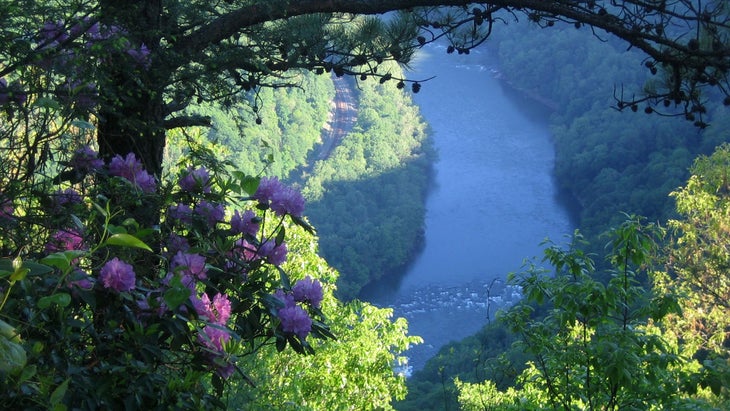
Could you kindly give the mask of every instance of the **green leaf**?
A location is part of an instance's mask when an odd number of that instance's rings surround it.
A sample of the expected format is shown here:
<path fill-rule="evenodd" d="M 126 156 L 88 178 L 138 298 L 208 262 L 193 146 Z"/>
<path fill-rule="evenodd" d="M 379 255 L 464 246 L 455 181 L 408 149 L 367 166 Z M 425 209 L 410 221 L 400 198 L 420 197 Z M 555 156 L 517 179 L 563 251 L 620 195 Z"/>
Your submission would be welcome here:
<path fill-rule="evenodd" d="M 163 296 L 166 304 L 171 310 L 175 310 L 179 306 L 185 302 L 190 296 L 191 292 L 190 289 L 182 284 L 182 282 L 179 276 L 174 276 L 171 282 L 169 288 L 165 292 Z"/>
<path fill-rule="evenodd" d="M 24 367 L 19 378 L 18 383 L 21 384 L 35 376 L 37 372 L 37 367 L 34 365 L 30 365 L 25 367 Z"/>
<path fill-rule="evenodd" d="M 291 220 L 297 225 L 301 227 L 311 234 L 316 234 L 316 231 L 314 227 L 309 224 L 304 220 L 300 217 L 298 217 L 290 215 Z"/>
<path fill-rule="evenodd" d="M 108 210 L 103 207 L 97 203 L 93 201 L 93 205 L 94 207 L 102 216 L 107 217 L 108 217 Z"/>
<path fill-rule="evenodd" d="M 59 409 L 55 406 L 60 404 L 67 391 L 70 380 L 70 378 L 68 378 L 63 382 L 54 390 L 49 399 L 50 403 L 54 408 L 52 409 Z M 65 407 L 61 408 L 65 410 Z"/>
<path fill-rule="evenodd" d="M 69 294 L 65 293 L 58 293 L 49 296 L 43 297 L 39 299 L 37 304 L 40 309 L 44 309 L 49 307 L 53 304 L 60 305 L 58 306 L 64 307 L 70 304 L 71 298 Z"/>
<path fill-rule="evenodd" d="M 275 246 L 279 246 L 284 242 L 286 235 L 285 227 L 281 226 L 279 230 L 275 239 Z"/>
<path fill-rule="evenodd" d="M 46 265 L 30 261 L 23 261 L 22 268 L 30 270 L 29 275 L 40 275 L 48 273 L 53 271 L 53 269 Z M 10 259 L 0 259 L 0 278 L 10 275 L 14 273 L 13 264 Z"/>
<path fill-rule="evenodd" d="M 34 101 L 34 105 L 41 108 L 46 108 L 50 109 L 59 110 L 60 108 L 60 104 L 55 100 L 48 98 L 43 97 L 39 97 Z"/>
<path fill-rule="evenodd" d="M 142 241 L 136 237 L 129 234 L 119 233 L 111 236 L 107 239 L 103 245 L 112 245 L 132 247 L 140 248 L 152 252 L 152 249 Z"/>
<path fill-rule="evenodd" d="M 39 261 L 43 264 L 60 269 L 61 271 L 65 271 L 70 268 L 71 264 L 73 260 L 86 254 L 86 251 L 78 250 L 68 250 L 70 251 L 59 252 L 50 254 Z"/>
<path fill-rule="evenodd" d="M 283 288 L 287 290 L 291 290 L 291 283 L 290 279 L 288 275 L 282 268 L 277 266 L 278 267 L 276 267 L 280 274 L 281 282 Z"/>
<path fill-rule="evenodd" d="M 21 372 L 27 363 L 27 355 L 22 345 L 12 341 L 3 336 L 0 336 L 0 373 L 5 373 L 16 374 Z"/>
<path fill-rule="evenodd" d="M 27 269 L 22 269 L 15 271 L 10 277 L 10 281 L 20 281 L 24 279 L 28 273 L 30 271 Z"/>
<path fill-rule="evenodd" d="M 127 234 L 128 232 L 126 228 L 121 226 L 110 225 L 107 227 L 107 231 L 112 234 Z"/>
<path fill-rule="evenodd" d="M 240 185 L 241 189 L 250 195 L 253 195 L 256 191 L 258 187 L 260 182 L 260 178 L 245 175 L 242 173 L 236 177 L 239 177 Z"/>

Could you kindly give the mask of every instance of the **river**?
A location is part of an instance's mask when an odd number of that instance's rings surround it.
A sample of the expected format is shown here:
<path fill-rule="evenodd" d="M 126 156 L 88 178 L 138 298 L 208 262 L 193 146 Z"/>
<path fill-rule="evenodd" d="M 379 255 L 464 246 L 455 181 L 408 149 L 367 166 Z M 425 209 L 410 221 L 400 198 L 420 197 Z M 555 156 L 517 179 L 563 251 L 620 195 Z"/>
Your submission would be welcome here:
<path fill-rule="evenodd" d="M 499 307 L 507 306 L 520 298 L 519 290 L 505 286 L 506 274 L 520 270 L 525 259 L 542 255 L 540 243 L 547 237 L 561 243 L 573 230 L 569 213 L 561 203 L 553 177 L 554 149 L 547 123 L 547 113 L 533 102 L 510 91 L 494 76 L 496 64 L 490 62 L 486 51 L 463 55 L 446 55 L 444 47 L 432 46 L 419 53 L 407 77 L 415 79 L 435 78 L 424 83 L 414 99 L 431 128 L 438 159 L 434 166 L 435 181 L 426 203 L 425 245 L 402 278 L 373 285 L 363 292 L 362 298 L 379 306 L 393 307 L 395 315 L 407 318 L 411 334 L 423 336 L 425 342 L 407 351 L 411 370 L 417 370 L 446 343 L 475 333 Z"/>

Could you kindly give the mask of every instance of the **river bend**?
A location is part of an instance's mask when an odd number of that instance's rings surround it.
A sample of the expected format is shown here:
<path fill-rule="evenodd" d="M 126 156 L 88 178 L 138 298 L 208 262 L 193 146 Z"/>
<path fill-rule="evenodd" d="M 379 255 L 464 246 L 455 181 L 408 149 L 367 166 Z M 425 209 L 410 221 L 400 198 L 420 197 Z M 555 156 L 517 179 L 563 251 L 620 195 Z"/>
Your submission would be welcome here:
<path fill-rule="evenodd" d="M 418 55 L 408 78 L 435 78 L 426 82 L 414 99 L 432 130 L 434 145 L 438 153 L 434 185 L 426 203 L 425 246 L 401 279 L 377 283 L 362 294 L 362 298 L 380 306 L 394 307 L 395 315 L 408 318 L 411 333 L 423 337 L 426 342 L 408 351 L 412 368 L 417 370 L 447 342 L 474 334 L 499 307 L 510 305 L 520 297 L 519 290 L 504 284 L 507 273 L 520 270 L 525 259 L 541 255 L 540 243 L 547 237 L 561 243 L 573 230 L 568 213 L 561 204 L 553 177 L 554 150 L 545 112 L 532 101 L 511 93 L 494 76 L 496 66 L 485 53 L 473 53 L 468 56 L 446 55 L 444 47 L 430 46 Z"/>

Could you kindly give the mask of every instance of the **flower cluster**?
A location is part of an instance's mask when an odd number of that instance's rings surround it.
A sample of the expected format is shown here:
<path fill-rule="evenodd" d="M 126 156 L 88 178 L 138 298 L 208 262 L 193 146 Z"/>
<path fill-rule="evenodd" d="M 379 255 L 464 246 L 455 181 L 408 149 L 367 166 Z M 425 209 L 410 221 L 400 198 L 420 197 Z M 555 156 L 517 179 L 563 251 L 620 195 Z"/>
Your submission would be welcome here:
<path fill-rule="evenodd" d="M 251 274 L 277 276 L 280 270 L 268 270 L 272 266 L 281 267 L 287 260 L 288 248 L 282 236 L 283 230 L 281 222 L 286 215 L 300 217 L 304 207 L 303 197 L 295 190 L 284 185 L 275 178 L 262 178 L 253 199 L 258 201 L 258 211 L 226 207 L 211 172 L 205 166 L 187 166 L 179 172 L 176 184 L 180 191 L 174 192 L 164 220 L 166 230 L 171 231 L 163 247 L 163 254 L 169 261 L 170 268 L 162 282 L 162 287 L 154 296 L 150 296 L 141 306 L 164 306 L 168 301 L 154 303 L 171 287 L 183 287 L 189 291 L 188 303 L 195 309 L 196 318 L 202 321 L 197 338 L 211 367 L 223 378 L 232 372 L 230 354 L 226 353 L 226 346 L 233 337 L 228 320 L 231 316 L 231 301 L 237 294 L 227 286 L 211 288 L 220 276 L 231 278 L 231 282 L 246 288 Z M 309 278 L 297 284 L 297 298 L 289 291 L 292 305 L 281 308 L 277 323 L 284 333 L 304 339 L 312 332 L 312 318 L 304 306 L 318 308 L 322 298 L 322 284 Z M 210 233 L 229 238 L 230 244 L 212 251 L 203 239 L 212 237 Z M 266 212 L 281 219 L 280 223 L 270 225 L 268 230 L 263 230 Z M 177 305 L 178 309 L 185 309 L 187 304 Z M 218 294 L 207 294 L 213 288 Z M 275 283 L 275 277 L 267 277 Z"/>
<path fill-rule="evenodd" d="M 64 211 L 67 207 L 82 203 L 82 199 L 80 195 L 77 191 L 72 188 L 68 188 L 63 190 L 60 189 L 55 192 L 52 198 L 53 202 L 53 209 L 56 213 Z"/>
<path fill-rule="evenodd" d="M 130 153 L 123 157 L 117 155 L 113 157 L 109 165 L 109 171 L 111 175 L 122 177 L 127 180 L 146 193 L 153 193 L 156 189 L 156 182 L 153 176 L 148 173 L 143 167 L 140 161 L 138 161 L 134 153 Z"/>
<path fill-rule="evenodd" d="M 225 344 L 229 342 L 231 338 L 231 334 L 226 327 L 231 314 L 231 303 L 226 295 L 219 293 L 215 295 L 212 302 L 207 293 L 203 293 L 200 298 L 191 296 L 192 303 L 199 318 L 206 320 L 208 324 L 203 327 L 201 332 L 198 336 L 198 341 L 209 352 L 205 355 L 209 362 L 216 368 L 216 372 L 223 378 L 228 378 L 233 372 L 233 365 L 224 361 Z"/>
<path fill-rule="evenodd" d="M 178 184 L 183 191 L 194 193 L 211 193 L 211 186 L 210 175 L 208 171 L 205 167 L 196 168 L 188 167 L 184 176 L 180 179 Z"/>
<path fill-rule="evenodd" d="M 222 378 L 228 378 L 234 370 L 236 357 L 244 348 L 236 340 L 272 338 L 301 352 L 311 349 L 306 338 L 329 337 L 321 323 L 322 283 L 308 276 L 289 287 L 284 265 L 290 252 L 284 235 L 289 229 L 287 218 L 301 216 L 305 202 L 298 192 L 275 179 L 264 178 L 253 197 L 232 197 L 230 193 L 242 193 L 250 187 L 242 185 L 230 189 L 231 179 L 223 178 L 201 166 L 183 167 L 175 180 L 158 191 L 158 181 L 146 171 L 133 153 L 113 157 L 106 164 L 91 147 L 82 147 L 72 153 L 69 160 L 61 163 L 71 178 L 54 180 L 65 184 L 50 195 L 47 210 L 55 213 L 51 220 L 63 229 L 50 232 L 44 250 L 47 254 L 77 251 L 49 256 L 46 261 L 63 272 L 64 289 L 55 288 L 77 300 L 74 309 L 94 301 L 93 315 L 102 315 L 114 328 L 109 335 L 120 335 L 136 320 L 143 329 L 157 329 L 154 325 L 161 321 L 177 326 L 164 329 L 186 334 L 177 341 L 191 342 L 183 347 L 167 347 L 162 350 L 184 350 L 191 362 L 202 361 L 207 370 Z M 165 200 L 159 226 L 150 231 L 131 219 L 126 206 L 153 203 L 158 192 Z M 139 190 L 122 190 L 123 195 L 140 196 L 132 202 L 115 194 L 121 178 Z M 13 214 L 13 203 L 0 200 L 0 219 Z M 86 221 L 103 221 L 103 229 L 82 227 Z M 289 218 L 293 222 L 311 230 L 301 218 Z M 253 320 L 247 317 L 251 312 L 262 314 Z M 149 248 L 160 249 L 153 257 L 149 255 Z M 271 298 L 272 294 L 281 300 L 281 305 Z M 80 193 L 91 196 L 85 202 Z"/>
<path fill-rule="evenodd" d="M 295 335 L 304 340 L 310 334 L 312 327 L 312 320 L 306 310 L 301 306 L 296 303 L 292 295 L 284 292 L 283 290 L 278 290 L 274 295 L 283 303 L 283 307 L 277 310 L 277 314 L 281 323 L 281 328 L 283 332 Z"/>
<path fill-rule="evenodd" d="M 117 43 L 124 52 L 130 56 L 135 63 L 148 69 L 151 62 L 151 53 L 148 47 L 143 43 L 135 47 L 126 37 L 126 31 L 115 25 L 105 26 L 87 17 L 74 23 L 68 28 L 69 24 L 61 20 L 53 22 L 46 22 L 36 36 L 40 49 L 53 49 L 62 48 L 66 49 L 67 43 L 80 39 L 87 50 L 104 41 L 122 39 Z"/>
<path fill-rule="evenodd" d="M 118 292 L 129 291 L 134 290 L 136 280 L 135 273 L 131 265 L 115 257 L 113 259 L 104 264 L 100 272 L 99 279 L 105 288 L 111 289 Z"/>
<path fill-rule="evenodd" d="M 98 157 L 98 153 L 89 146 L 83 146 L 75 151 L 68 165 L 73 169 L 78 171 L 83 175 L 100 170 L 104 166 L 104 162 Z"/>
<path fill-rule="evenodd" d="M 105 54 L 114 53 L 127 57 L 131 65 L 148 70 L 152 62 L 152 52 L 145 43 L 135 44 L 127 38 L 128 33 L 120 27 L 103 25 L 88 17 L 73 22 L 59 21 L 47 21 L 33 37 L 39 57 L 33 64 L 44 70 L 52 71 L 65 77 L 64 82 L 56 87 L 53 94 L 67 106 L 82 111 L 89 111 L 97 104 L 99 95 L 96 83 L 86 80 L 91 77 L 89 72 L 81 72 L 92 65 L 88 61 L 105 61 L 105 58 L 97 58 L 99 53 Z M 0 78 L 0 105 L 11 103 L 22 105 L 27 101 L 28 96 L 20 82 L 8 85 L 6 78 Z"/>
<path fill-rule="evenodd" d="M 213 227 L 219 222 L 223 221 L 225 214 L 225 210 L 223 205 L 209 202 L 205 200 L 201 200 L 195 207 L 193 211 L 195 215 L 201 218 L 208 226 Z"/>
<path fill-rule="evenodd" d="M 83 237 L 79 232 L 73 229 L 61 229 L 54 232 L 49 240 L 46 244 L 45 249 L 47 253 L 51 253 L 72 250 L 83 250 Z"/>
<path fill-rule="evenodd" d="M 233 234 L 242 234 L 252 236 L 256 236 L 260 228 L 260 220 L 252 210 L 246 210 L 242 215 L 239 210 L 235 210 L 230 221 L 231 230 Z"/>
<path fill-rule="evenodd" d="M 297 282 L 292 289 L 294 300 L 300 302 L 306 302 L 310 304 L 315 308 L 319 308 L 323 298 L 323 291 L 321 283 L 317 280 L 311 278 L 311 276 L 308 276 Z"/>
<path fill-rule="evenodd" d="M 321 284 L 318 280 L 313 280 L 309 275 L 307 277 L 297 282 L 292 288 L 291 293 L 286 292 L 282 289 L 277 290 L 274 295 L 284 305 L 276 311 L 281 323 L 281 328 L 284 333 L 293 334 L 304 340 L 312 330 L 312 326 L 313 322 L 308 312 L 300 305 L 305 303 L 310 305 L 315 308 L 319 308 L 323 297 L 323 292 Z"/>
<path fill-rule="evenodd" d="M 269 178 L 262 178 L 258 188 L 253 197 L 254 199 L 258 200 L 260 204 L 265 205 L 272 209 L 277 215 L 282 216 L 288 214 L 295 217 L 301 217 L 304 209 L 304 199 L 300 192 L 290 187 L 284 185 L 275 177 Z"/>

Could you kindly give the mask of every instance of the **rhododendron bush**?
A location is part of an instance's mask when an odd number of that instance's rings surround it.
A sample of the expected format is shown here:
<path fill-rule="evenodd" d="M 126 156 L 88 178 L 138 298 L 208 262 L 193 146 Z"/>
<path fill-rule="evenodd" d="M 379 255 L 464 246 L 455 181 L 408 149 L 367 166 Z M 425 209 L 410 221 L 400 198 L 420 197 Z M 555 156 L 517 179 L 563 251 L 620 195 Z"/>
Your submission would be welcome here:
<path fill-rule="evenodd" d="M 322 314 L 323 286 L 316 273 L 298 273 L 292 279 L 284 268 L 288 257 L 287 232 L 313 231 L 303 218 L 304 200 L 299 192 L 274 178 L 257 178 L 230 171 L 220 163 L 205 164 L 195 156 L 185 159 L 177 174 L 161 181 L 145 171 L 133 154 L 119 155 L 104 163 L 92 147 L 85 145 L 75 149 L 64 163 L 66 172 L 78 176 L 73 183 L 47 184 L 48 192 L 3 193 L 0 220 L 0 241 L 5 259 L 1 260 L 0 332 L 4 398 L 4 405 L 16 409 L 74 406 L 83 409 L 177 407 L 195 409 L 222 406 L 219 396 L 226 380 L 235 374 L 246 379 L 246 371 L 237 366 L 237 359 L 268 345 L 305 354 L 314 353 L 310 340 L 333 338 Z M 153 212 L 160 224 L 144 228 L 132 216 Z"/>

